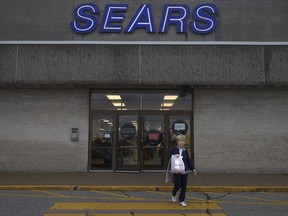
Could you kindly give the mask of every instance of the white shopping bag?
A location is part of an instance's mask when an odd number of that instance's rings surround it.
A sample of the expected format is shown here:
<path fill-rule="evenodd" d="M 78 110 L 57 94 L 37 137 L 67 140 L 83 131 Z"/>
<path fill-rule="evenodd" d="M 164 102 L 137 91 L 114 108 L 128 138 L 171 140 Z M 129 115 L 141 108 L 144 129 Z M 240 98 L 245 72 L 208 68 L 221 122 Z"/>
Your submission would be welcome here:
<path fill-rule="evenodd" d="M 185 167 L 184 163 L 182 159 L 182 156 L 177 157 L 174 155 L 172 155 L 171 158 L 171 169 L 172 173 L 181 173 L 185 172 Z"/>

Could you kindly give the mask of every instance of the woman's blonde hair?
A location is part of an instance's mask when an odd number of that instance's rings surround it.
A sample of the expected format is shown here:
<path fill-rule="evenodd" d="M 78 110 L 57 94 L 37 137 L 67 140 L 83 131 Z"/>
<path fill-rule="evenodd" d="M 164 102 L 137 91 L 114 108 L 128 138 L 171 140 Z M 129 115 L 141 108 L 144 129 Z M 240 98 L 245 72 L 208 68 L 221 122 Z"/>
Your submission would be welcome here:
<path fill-rule="evenodd" d="M 183 134 L 179 134 L 176 138 L 177 142 L 180 142 L 178 141 L 183 142 L 186 140 L 186 139 L 184 135 Z"/>

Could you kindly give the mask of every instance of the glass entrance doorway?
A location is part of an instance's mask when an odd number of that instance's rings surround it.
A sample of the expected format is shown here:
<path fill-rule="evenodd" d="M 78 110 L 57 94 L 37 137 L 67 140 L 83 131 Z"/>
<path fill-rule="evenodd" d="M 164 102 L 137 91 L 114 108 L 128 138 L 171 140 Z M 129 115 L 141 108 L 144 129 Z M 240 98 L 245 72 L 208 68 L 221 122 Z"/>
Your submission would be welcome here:
<path fill-rule="evenodd" d="M 155 97 L 165 98 L 164 94 L 153 95 L 148 104 L 141 102 L 145 110 L 136 110 L 135 107 L 137 103 L 136 97 L 144 99 L 143 95 L 135 94 L 129 94 L 125 100 L 125 94 L 117 95 L 121 107 L 113 110 L 113 106 L 109 111 L 109 102 L 112 104 L 117 102 L 103 99 L 110 98 L 105 94 L 98 94 L 97 97 L 102 97 L 101 106 L 105 106 L 105 110 L 101 110 L 93 109 L 93 104 L 91 105 L 90 148 L 89 152 L 90 170 L 125 171 L 157 171 L 166 169 L 171 148 L 176 145 L 176 136 L 181 133 L 186 135 L 187 142 L 186 147 L 193 152 L 191 125 L 192 125 L 191 105 L 188 103 L 192 101 L 184 98 L 177 99 L 174 95 L 174 101 L 164 102 Z M 159 104 L 158 109 L 151 107 Z M 129 111 L 129 104 L 134 108 Z M 166 105 L 171 108 L 163 108 Z M 191 157 L 193 160 L 193 153 Z"/>
<path fill-rule="evenodd" d="M 164 116 L 154 115 L 119 115 L 119 130 L 117 146 L 117 159 L 116 170 L 148 170 L 163 169 L 165 165 L 164 161 L 165 159 L 165 155 L 164 153 L 166 148 L 164 138 L 165 137 L 164 132 L 165 131 Z"/>

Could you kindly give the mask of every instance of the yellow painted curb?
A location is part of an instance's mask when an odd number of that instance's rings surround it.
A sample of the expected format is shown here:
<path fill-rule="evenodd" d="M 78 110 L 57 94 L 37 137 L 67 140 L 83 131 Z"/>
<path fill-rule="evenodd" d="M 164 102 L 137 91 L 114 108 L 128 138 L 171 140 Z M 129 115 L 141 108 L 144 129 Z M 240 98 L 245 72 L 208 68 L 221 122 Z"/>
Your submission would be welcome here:
<path fill-rule="evenodd" d="M 288 186 L 187 186 L 187 191 L 192 192 L 288 192 Z M 171 191 L 173 187 L 174 186 L 79 186 L 79 190 L 85 190 L 106 191 L 108 190 L 113 191 L 120 191 L 118 190 L 127 191 Z"/>
<path fill-rule="evenodd" d="M 73 190 L 96 191 L 172 191 L 172 186 L 132 186 L 134 185 L 126 186 L 93 186 L 79 185 L 81 186 L 73 185 L 0 185 L 0 190 Z M 188 186 L 186 191 L 193 192 L 288 192 L 288 186 Z"/>
<path fill-rule="evenodd" d="M 75 186 L 56 185 L 4 185 L 6 186 L 0 185 L 0 190 L 74 190 L 75 188 Z"/>
<path fill-rule="evenodd" d="M 188 191 L 197 192 L 288 192 L 288 186 L 194 186 L 189 187 L 188 185 L 187 189 Z"/>

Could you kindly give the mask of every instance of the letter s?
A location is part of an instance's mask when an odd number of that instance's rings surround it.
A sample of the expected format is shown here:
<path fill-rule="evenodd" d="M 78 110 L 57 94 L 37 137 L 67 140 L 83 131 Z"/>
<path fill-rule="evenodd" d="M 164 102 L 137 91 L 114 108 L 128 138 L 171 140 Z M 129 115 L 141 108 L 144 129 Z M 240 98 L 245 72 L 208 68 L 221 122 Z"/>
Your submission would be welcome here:
<path fill-rule="evenodd" d="M 190 25 L 191 30 L 196 33 L 201 34 L 206 34 L 212 32 L 216 29 L 217 25 L 217 21 L 215 17 L 215 16 L 212 15 L 219 13 L 217 8 L 214 4 L 210 4 L 209 3 L 205 4 L 201 4 L 194 8 L 193 13 L 193 18 L 199 22 L 191 22 Z"/>
<path fill-rule="evenodd" d="M 93 4 L 81 4 L 75 8 L 73 13 L 74 17 L 78 22 L 74 21 L 71 21 L 70 24 L 71 29 L 76 33 L 83 34 L 91 32 L 95 30 L 97 26 L 97 20 L 95 16 L 85 13 L 86 10 L 92 14 L 96 14 L 99 13 L 99 9 L 98 9 L 97 5 Z M 84 23 L 86 24 L 83 25 L 83 22 Z"/>

